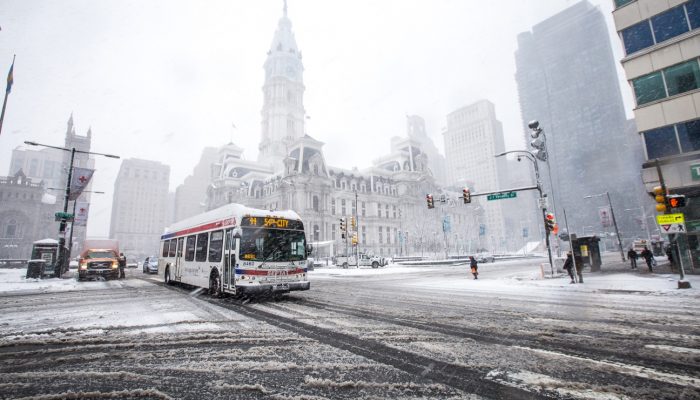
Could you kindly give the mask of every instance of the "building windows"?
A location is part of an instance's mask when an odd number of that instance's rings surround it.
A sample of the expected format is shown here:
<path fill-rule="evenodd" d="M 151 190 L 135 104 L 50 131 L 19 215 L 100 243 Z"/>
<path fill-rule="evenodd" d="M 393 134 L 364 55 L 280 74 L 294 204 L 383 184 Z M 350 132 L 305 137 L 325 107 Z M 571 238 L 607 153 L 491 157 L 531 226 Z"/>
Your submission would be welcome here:
<path fill-rule="evenodd" d="M 319 211 L 319 200 L 318 196 L 313 196 L 312 203 L 312 207 L 314 211 Z"/>
<path fill-rule="evenodd" d="M 18 225 L 16 220 L 14 219 L 10 219 L 7 223 L 5 231 L 5 237 L 8 238 L 12 238 L 16 236 L 20 236 L 18 234 Z"/>
<path fill-rule="evenodd" d="M 380 203 L 378 203 L 377 206 L 377 216 L 381 218 L 381 212 L 382 208 Z"/>
<path fill-rule="evenodd" d="M 632 81 L 636 99 L 638 106 L 670 96 L 686 92 L 697 88 L 700 81 L 700 70 L 698 66 L 698 62 L 696 59 L 681 64 L 675 65 L 653 73 L 643 76 Z"/>
<path fill-rule="evenodd" d="M 332 224 L 331 230 L 332 236 L 331 234 L 331 238 L 334 242 L 336 239 L 336 225 L 334 224 Z"/>
<path fill-rule="evenodd" d="M 621 31 L 623 44 L 628 55 L 640 50 L 644 49 L 673 38 L 700 26 L 700 0 L 692 0 L 683 5 L 654 16 L 649 19 L 629 27 Z M 618 3 L 622 0 L 615 0 Z"/>
<path fill-rule="evenodd" d="M 366 226 L 362 226 L 362 243 L 367 243 L 366 238 Z"/>
<path fill-rule="evenodd" d="M 700 69 L 697 61 L 691 61 L 691 62 L 669 67 L 664 70 L 664 75 L 668 89 L 668 95 L 670 96 L 692 90 L 697 88 L 700 81 Z"/>
<path fill-rule="evenodd" d="M 630 3 L 636 0 L 615 0 L 615 4 L 616 8 L 618 8 L 625 5 Z"/>
<path fill-rule="evenodd" d="M 390 214 L 389 209 L 390 206 L 387 204 L 385 207 L 385 214 L 387 219 L 390 218 Z"/>
<path fill-rule="evenodd" d="M 666 157 L 678 154 L 691 152 L 700 150 L 700 119 L 667 126 L 643 132 L 644 141 L 647 154 L 647 159 L 652 160 L 652 159 Z"/>
<path fill-rule="evenodd" d="M 378 243 L 382 244 L 383 242 L 383 237 L 382 228 L 380 225 L 378 228 Z"/>
<path fill-rule="evenodd" d="M 366 215 L 366 204 L 364 201 L 362 202 L 361 203 L 362 214 L 361 214 L 364 218 Z"/>
<path fill-rule="evenodd" d="M 336 214 L 336 201 L 337 200 L 333 199 L 331 201 L 331 214 L 334 215 Z"/>
<path fill-rule="evenodd" d="M 700 150 L 700 120 L 697 120 L 675 125 L 677 130 L 682 153 L 690 152 Z"/>
<path fill-rule="evenodd" d="M 343 199 L 341 201 L 341 211 L 342 211 L 341 215 L 346 215 L 346 201 L 347 200 Z"/>

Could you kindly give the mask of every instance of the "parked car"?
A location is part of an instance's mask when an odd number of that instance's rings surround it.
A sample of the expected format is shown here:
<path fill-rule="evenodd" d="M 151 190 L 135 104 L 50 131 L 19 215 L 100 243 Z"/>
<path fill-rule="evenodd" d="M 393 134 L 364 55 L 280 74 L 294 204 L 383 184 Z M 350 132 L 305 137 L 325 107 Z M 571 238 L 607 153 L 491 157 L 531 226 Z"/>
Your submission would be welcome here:
<path fill-rule="evenodd" d="M 487 254 L 481 254 L 476 257 L 477 258 L 477 262 L 482 263 L 487 263 L 491 262 L 491 263 L 495 262 L 495 260 L 494 256 Z"/>
<path fill-rule="evenodd" d="M 138 262 L 134 259 L 128 259 L 127 262 L 126 267 L 129 268 L 137 268 L 138 266 Z"/>
<path fill-rule="evenodd" d="M 150 256 L 145 259 L 143 263 L 143 273 L 157 273 L 158 271 L 158 258 L 154 256 Z"/>

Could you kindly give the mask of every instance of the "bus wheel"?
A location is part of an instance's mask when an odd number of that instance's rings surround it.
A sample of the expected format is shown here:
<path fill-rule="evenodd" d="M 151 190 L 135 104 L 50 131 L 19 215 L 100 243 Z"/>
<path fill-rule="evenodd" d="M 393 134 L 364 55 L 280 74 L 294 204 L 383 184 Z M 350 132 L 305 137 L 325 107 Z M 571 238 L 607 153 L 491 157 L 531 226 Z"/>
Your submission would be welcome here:
<path fill-rule="evenodd" d="M 209 283 L 209 292 L 210 296 L 218 298 L 218 297 L 222 297 L 221 285 L 221 281 L 220 276 L 217 270 L 213 270 L 210 276 Z"/>
<path fill-rule="evenodd" d="M 164 275 L 164 283 L 168 285 L 171 285 L 172 283 L 169 270 L 169 267 L 166 267 Z"/>

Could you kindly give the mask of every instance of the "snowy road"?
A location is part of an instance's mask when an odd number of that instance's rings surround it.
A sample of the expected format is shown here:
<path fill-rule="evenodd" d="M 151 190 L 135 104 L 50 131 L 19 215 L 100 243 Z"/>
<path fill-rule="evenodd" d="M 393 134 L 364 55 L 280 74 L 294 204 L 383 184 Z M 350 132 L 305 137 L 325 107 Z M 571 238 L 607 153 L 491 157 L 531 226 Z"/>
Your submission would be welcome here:
<path fill-rule="evenodd" d="M 700 331 L 698 323 L 700 296 L 692 291 L 672 290 L 674 282 L 660 275 L 591 277 L 585 285 L 568 285 L 566 279 L 530 280 L 539 273 L 534 263 L 512 261 L 481 266 L 480 280 L 467 279 L 465 267 L 389 267 L 381 269 L 321 269 L 311 272 L 312 291 L 291 294 L 281 301 L 264 300 L 212 299 L 186 288 L 165 286 L 156 279 L 132 270 L 126 281 L 80 282 L 69 280 L 26 281 L 15 275 L 4 276 L 0 296 L 0 392 L 3 398 L 155 398 L 383 399 L 388 398 L 478 399 L 559 398 L 606 399 L 700 399 Z"/>

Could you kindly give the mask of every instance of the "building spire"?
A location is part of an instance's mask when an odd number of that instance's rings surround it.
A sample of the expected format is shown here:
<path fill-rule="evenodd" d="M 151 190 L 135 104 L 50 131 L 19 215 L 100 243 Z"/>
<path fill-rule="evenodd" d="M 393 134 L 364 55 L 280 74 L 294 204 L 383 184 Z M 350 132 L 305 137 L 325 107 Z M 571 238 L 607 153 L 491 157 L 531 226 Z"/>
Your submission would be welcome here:
<path fill-rule="evenodd" d="M 286 16 L 287 18 L 287 0 L 284 0 L 283 14 L 285 18 Z"/>

